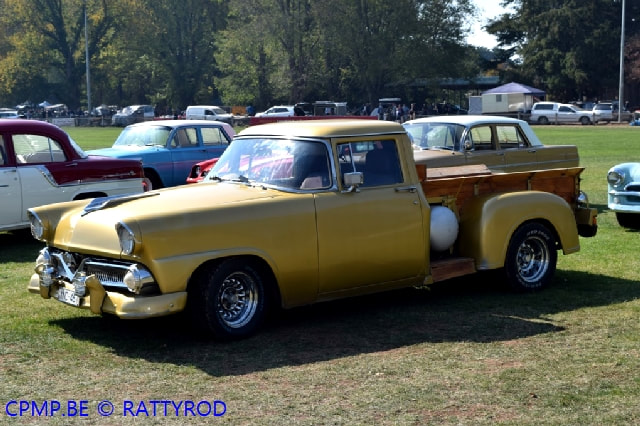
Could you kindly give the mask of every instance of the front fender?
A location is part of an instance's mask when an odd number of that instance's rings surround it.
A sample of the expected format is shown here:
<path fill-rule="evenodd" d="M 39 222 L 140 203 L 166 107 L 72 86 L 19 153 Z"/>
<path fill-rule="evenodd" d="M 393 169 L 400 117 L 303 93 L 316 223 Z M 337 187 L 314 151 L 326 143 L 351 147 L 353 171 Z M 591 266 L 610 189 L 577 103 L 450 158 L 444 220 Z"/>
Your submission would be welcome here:
<path fill-rule="evenodd" d="M 540 221 L 548 223 L 552 230 L 557 236 L 564 254 L 576 253 L 580 248 L 576 222 L 571 207 L 563 198 L 552 193 L 536 191 L 522 191 L 496 194 L 488 194 L 474 198 L 462 206 L 460 217 L 460 232 L 458 242 L 458 248 L 461 255 L 474 258 L 478 270 L 494 269 L 503 267 L 508 245 L 513 234 L 518 227 L 528 221 Z"/>

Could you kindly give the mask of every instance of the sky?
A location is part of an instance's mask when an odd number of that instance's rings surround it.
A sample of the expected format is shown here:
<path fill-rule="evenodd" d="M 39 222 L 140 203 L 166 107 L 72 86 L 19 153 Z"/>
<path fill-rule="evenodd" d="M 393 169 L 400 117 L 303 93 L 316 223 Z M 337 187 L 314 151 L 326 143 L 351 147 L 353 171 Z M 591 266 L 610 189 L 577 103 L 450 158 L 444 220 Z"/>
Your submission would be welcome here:
<path fill-rule="evenodd" d="M 501 0 L 472 0 L 479 12 L 480 18 L 474 22 L 471 33 L 467 39 L 468 43 L 476 46 L 485 47 L 491 49 L 495 47 L 497 43 L 497 41 L 495 37 L 483 31 L 482 28 L 489 20 L 501 14 L 504 11 L 500 5 Z"/>

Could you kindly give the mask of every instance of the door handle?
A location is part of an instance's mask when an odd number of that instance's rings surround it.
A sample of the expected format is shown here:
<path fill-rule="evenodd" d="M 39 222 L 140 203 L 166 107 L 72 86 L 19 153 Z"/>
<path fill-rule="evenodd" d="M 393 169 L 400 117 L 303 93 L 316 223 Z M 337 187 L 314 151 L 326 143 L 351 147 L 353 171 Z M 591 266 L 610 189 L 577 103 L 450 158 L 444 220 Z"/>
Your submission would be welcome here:
<path fill-rule="evenodd" d="M 416 186 L 407 186 L 405 187 L 396 187 L 395 190 L 397 192 L 406 192 L 413 193 L 417 191 L 417 190 Z"/>

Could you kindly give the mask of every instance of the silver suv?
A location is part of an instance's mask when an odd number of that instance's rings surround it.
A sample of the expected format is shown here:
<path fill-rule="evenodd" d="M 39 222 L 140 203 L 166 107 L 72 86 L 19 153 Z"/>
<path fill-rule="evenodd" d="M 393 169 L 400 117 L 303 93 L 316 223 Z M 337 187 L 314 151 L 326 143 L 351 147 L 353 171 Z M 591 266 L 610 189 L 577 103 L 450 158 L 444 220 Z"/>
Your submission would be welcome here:
<path fill-rule="evenodd" d="M 615 102 L 601 102 L 595 105 L 592 110 L 593 114 L 593 119 L 594 123 L 603 122 L 609 123 L 618 121 L 618 105 L 617 101 Z M 622 113 L 621 122 L 629 122 L 633 121 L 633 114 L 625 109 Z"/>

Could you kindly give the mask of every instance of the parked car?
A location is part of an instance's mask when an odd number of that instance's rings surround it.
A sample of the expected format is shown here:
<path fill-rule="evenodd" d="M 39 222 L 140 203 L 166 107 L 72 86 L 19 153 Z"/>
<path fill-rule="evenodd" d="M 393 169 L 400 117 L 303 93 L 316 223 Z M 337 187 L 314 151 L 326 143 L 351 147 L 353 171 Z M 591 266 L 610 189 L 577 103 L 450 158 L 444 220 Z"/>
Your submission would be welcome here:
<path fill-rule="evenodd" d="M 126 127 L 122 131 L 111 148 L 89 151 L 90 154 L 110 156 L 116 158 L 133 158 L 141 160 L 144 168 L 144 174 L 150 189 L 154 189 L 184 184 L 186 177 L 195 163 L 207 159 L 219 157 L 235 136 L 235 131 L 230 124 L 216 121 L 198 120 L 160 120 L 133 124 Z"/>
<path fill-rule="evenodd" d="M 28 227 L 27 208 L 58 202 L 143 192 L 143 169 L 139 160 L 122 160 L 86 154 L 70 136 L 59 127 L 42 121 L 17 119 L 2 119 L 0 123 L 0 231 L 14 230 Z"/>
<path fill-rule="evenodd" d="M 188 176 L 187 175 L 186 183 L 197 183 L 203 181 L 209 172 L 217 162 L 219 158 L 212 158 L 195 164 L 192 168 Z"/>
<path fill-rule="evenodd" d="M 629 162 L 616 165 L 609 170 L 607 175 L 608 189 L 608 208 L 613 212 L 615 212 L 616 218 L 620 226 L 632 229 L 640 229 L 640 188 L 640 163 L 634 162 Z"/>
<path fill-rule="evenodd" d="M 256 113 L 255 117 L 290 117 L 295 115 L 295 111 L 294 106 L 274 106 L 263 112 Z"/>
<path fill-rule="evenodd" d="M 154 119 L 154 108 L 150 105 L 132 105 L 124 108 L 112 116 L 112 124 L 118 126 L 126 126 L 130 124 L 152 120 Z"/>
<path fill-rule="evenodd" d="M 12 118 L 20 118 L 17 110 L 14 109 L 0 108 L 0 117 L 1 119 Z"/>
<path fill-rule="evenodd" d="M 416 164 L 426 164 L 429 169 L 434 168 L 478 164 L 485 164 L 490 170 L 508 172 L 570 167 L 579 166 L 579 155 L 575 145 L 543 145 L 531 127 L 526 121 L 508 117 L 479 115 L 461 115 L 459 116 L 433 116 L 407 121 L 403 124 L 413 143 Z"/>
<path fill-rule="evenodd" d="M 218 106 L 195 105 L 193 106 L 188 106 L 185 113 L 185 119 L 212 120 L 224 122 L 229 124 L 233 124 L 233 115 L 227 112 L 222 108 Z"/>
<path fill-rule="evenodd" d="M 592 111 L 583 110 L 574 105 L 568 104 L 564 104 L 553 102 L 538 102 L 533 104 L 529 119 L 529 123 L 540 124 L 580 124 L 585 125 L 592 124 L 593 115 Z"/>
<path fill-rule="evenodd" d="M 592 110 L 594 123 L 604 122 L 609 123 L 618 121 L 618 104 L 611 102 L 600 102 L 602 103 L 595 104 Z M 624 110 L 622 112 L 621 121 L 626 123 L 630 123 L 634 120 L 634 116 L 630 111 Z"/>

